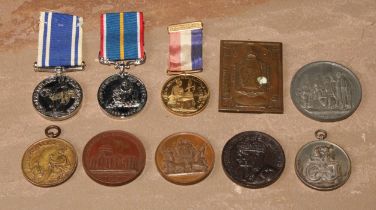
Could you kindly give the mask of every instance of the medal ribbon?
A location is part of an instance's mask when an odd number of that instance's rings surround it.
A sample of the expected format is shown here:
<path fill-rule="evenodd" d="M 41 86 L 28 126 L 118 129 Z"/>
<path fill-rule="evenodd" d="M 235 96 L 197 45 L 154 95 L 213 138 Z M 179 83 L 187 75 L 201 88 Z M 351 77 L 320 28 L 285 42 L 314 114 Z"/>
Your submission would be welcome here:
<path fill-rule="evenodd" d="M 107 13 L 101 15 L 101 26 L 100 28 L 101 32 L 100 55 L 104 59 L 112 61 L 129 60 L 134 60 L 143 59 L 145 55 L 144 52 L 144 33 L 143 12 L 123 12 L 121 13 Z"/>
<path fill-rule="evenodd" d="M 69 67 L 80 66 L 82 62 L 82 29 L 83 19 L 80 17 L 67 14 L 52 12 L 40 12 L 39 36 L 37 66 L 38 67 Z"/>
<path fill-rule="evenodd" d="M 202 59 L 202 39 L 203 35 L 202 30 L 202 22 L 193 22 L 191 23 L 186 23 L 182 24 L 172 25 L 168 27 L 169 33 L 169 66 L 168 73 L 174 74 L 184 72 L 198 72 L 202 71 L 203 66 Z"/>

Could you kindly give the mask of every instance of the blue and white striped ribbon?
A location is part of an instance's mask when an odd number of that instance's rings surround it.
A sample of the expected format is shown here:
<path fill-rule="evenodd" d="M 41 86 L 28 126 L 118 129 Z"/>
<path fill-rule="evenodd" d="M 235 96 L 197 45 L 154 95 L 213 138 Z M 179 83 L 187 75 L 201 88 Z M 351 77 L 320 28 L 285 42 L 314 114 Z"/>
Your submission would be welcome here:
<path fill-rule="evenodd" d="M 52 12 L 40 12 L 39 38 L 37 67 L 68 67 L 79 66 L 82 62 L 82 35 L 83 33 L 82 29 L 83 19 L 80 17 L 67 14 Z"/>

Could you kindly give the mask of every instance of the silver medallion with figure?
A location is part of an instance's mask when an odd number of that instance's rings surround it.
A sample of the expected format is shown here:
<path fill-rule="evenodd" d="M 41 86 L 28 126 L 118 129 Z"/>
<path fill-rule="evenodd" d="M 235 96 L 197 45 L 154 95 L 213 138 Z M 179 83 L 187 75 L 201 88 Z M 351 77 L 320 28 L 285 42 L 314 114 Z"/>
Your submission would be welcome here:
<path fill-rule="evenodd" d="M 113 117 L 120 118 L 124 118 L 135 114 L 141 111 L 145 105 L 147 101 L 147 93 L 145 85 L 136 77 L 127 73 L 120 73 L 111 76 L 104 80 L 100 86 L 97 95 L 99 104 L 102 109 L 107 114 Z"/>
<path fill-rule="evenodd" d="M 319 129 L 315 133 L 317 140 L 305 144 L 297 153 L 295 161 L 295 171 L 300 180 L 306 185 L 316 190 L 327 191 L 336 189 L 345 184 L 349 177 L 351 172 L 351 163 L 350 159 L 344 150 L 337 145 L 326 140 L 327 136 L 327 131 Z"/>
<path fill-rule="evenodd" d="M 40 82 L 35 88 L 32 96 L 32 100 L 34 108 L 44 117 L 50 120 L 63 120 L 68 118 L 72 116 L 79 110 L 82 100 L 83 96 L 82 89 L 78 82 L 70 77 L 62 75 L 57 75 L 48 78 Z"/>
<path fill-rule="evenodd" d="M 339 121 L 345 119 L 355 112 L 361 102 L 362 94 L 361 85 L 354 73 L 347 68 L 337 63 L 326 61 L 320 61 L 308 64 L 302 67 L 295 75 L 291 83 L 291 89 L 290 91 L 292 100 L 297 109 L 306 116 L 317 121 L 328 122 Z"/>

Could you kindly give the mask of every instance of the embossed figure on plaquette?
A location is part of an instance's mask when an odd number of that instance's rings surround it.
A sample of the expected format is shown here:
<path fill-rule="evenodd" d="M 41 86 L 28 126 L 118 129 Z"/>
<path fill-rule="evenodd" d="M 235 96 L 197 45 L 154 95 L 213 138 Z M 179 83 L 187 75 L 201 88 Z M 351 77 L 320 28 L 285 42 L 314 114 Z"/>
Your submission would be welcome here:
<path fill-rule="evenodd" d="M 232 91 L 233 89 L 234 93 L 232 93 L 237 103 L 245 105 L 249 105 L 250 104 L 249 100 L 252 100 L 252 98 L 262 95 L 270 89 L 268 89 L 269 85 L 268 84 L 270 67 L 268 63 L 264 62 L 261 57 L 256 55 L 253 51 L 253 49 L 249 49 L 248 54 L 245 59 L 234 65 L 234 68 L 232 77 L 234 78 Z M 266 55 L 270 54 L 267 49 L 262 49 L 265 50 L 264 54 Z"/>
<path fill-rule="evenodd" d="M 168 147 L 163 150 L 163 161 L 164 163 L 163 172 L 169 175 L 176 175 L 180 174 L 193 173 L 206 172 L 208 169 L 208 164 L 205 158 L 205 151 L 206 149 L 204 145 L 198 147 L 194 146 L 191 142 L 182 138 L 177 141 L 175 147 Z"/>
<path fill-rule="evenodd" d="M 303 165 L 303 174 L 306 180 L 311 183 L 316 184 L 337 184 L 338 180 L 341 176 L 340 166 L 338 162 L 335 160 L 335 156 L 333 152 L 334 149 L 332 145 L 328 146 L 323 145 L 319 145 L 313 149 L 309 159 Z"/>

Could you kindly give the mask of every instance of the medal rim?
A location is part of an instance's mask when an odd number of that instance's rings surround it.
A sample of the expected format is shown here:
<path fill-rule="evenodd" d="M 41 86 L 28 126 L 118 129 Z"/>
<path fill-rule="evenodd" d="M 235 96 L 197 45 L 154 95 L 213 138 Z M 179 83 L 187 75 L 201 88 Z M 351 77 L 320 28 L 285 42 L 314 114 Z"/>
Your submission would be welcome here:
<path fill-rule="evenodd" d="M 86 143 L 82 153 L 82 164 L 85 172 L 90 179 L 101 185 L 106 186 L 113 187 L 122 186 L 130 183 L 137 179 L 143 172 L 145 168 L 146 164 L 146 151 L 144 146 L 141 140 L 137 137 L 131 133 L 126 131 L 120 130 L 108 130 L 99 133 L 94 136 Z M 121 133 L 122 135 L 131 136 L 132 138 L 132 142 L 134 142 L 136 146 L 142 154 L 143 165 L 140 171 L 131 179 L 124 181 L 114 183 L 108 182 L 104 182 L 95 178 L 91 173 L 88 173 L 88 168 L 85 161 L 85 154 L 89 148 L 89 143 L 93 144 L 91 141 L 105 134 L 112 134 L 114 133 Z"/>
<path fill-rule="evenodd" d="M 178 116 L 185 117 L 193 116 L 200 113 L 204 110 L 205 110 L 209 103 L 210 99 L 210 92 L 209 87 L 205 81 L 199 77 L 191 74 L 179 74 L 171 77 L 163 84 L 160 95 L 161 95 L 161 101 L 166 110 L 171 113 Z M 207 101 L 201 109 L 195 112 L 191 113 L 186 113 L 186 114 L 175 112 L 166 105 L 163 100 L 163 91 L 165 88 L 165 87 L 169 82 L 178 77 L 189 77 L 189 76 L 193 77 L 201 81 L 206 87 L 208 91 Z"/>
<path fill-rule="evenodd" d="M 343 186 L 349 179 L 351 175 L 351 170 L 352 166 L 351 164 L 351 160 L 349 156 L 343 148 L 336 144 L 327 140 L 314 140 L 305 144 L 300 148 L 296 154 L 294 164 L 295 173 L 301 182 L 308 187 L 315 190 L 322 191 L 332 191 L 337 189 Z M 298 165 L 299 157 L 305 149 L 314 144 L 318 144 L 319 143 L 323 143 L 331 145 L 342 152 L 346 158 L 349 166 L 348 174 L 346 178 L 340 184 L 333 187 L 329 187 L 327 188 L 315 186 L 309 183 L 304 180 L 303 176 L 300 175 L 298 169 Z"/>
<path fill-rule="evenodd" d="M 197 184 L 207 178 L 211 173 L 214 167 L 215 163 L 215 152 L 212 146 L 208 140 L 202 136 L 196 133 L 190 132 L 178 132 L 170 135 L 164 138 L 159 144 L 156 150 L 155 151 L 155 161 L 156 167 L 160 175 L 166 180 L 171 183 L 178 185 L 182 185 L 184 186 Z M 158 163 L 158 153 L 163 144 L 175 137 L 181 135 L 191 135 L 197 137 L 209 146 L 212 154 L 213 154 L 212 164 L 208 167 L 208 172 L 201 177 L 193 181 L 187 182 L 180 182 L 169 179 L 167 175 L 163 173 Z"/>
<path fill-rule="evenodd" d="M 46 188 L 53 187 L 60 185 L 64 183 L 70 179 L 72 177 L 76 170 L 78 165 L 78 158 L 76 150 L 72 144 L 68 141 L 64 139 L 58 138 L 48 138 L 50 137 L 42 139 L 41 139 L 35 142 L 28 146 L 26 150 L 25 150 L 21 160 L 21 168 L 24 178 L 29 182 L 35 186 L 40 187 Z M 61 182 L 57 182 L 52 184 L 39 184 L 32 180 L 26 175 L 25 170 L 23 166 L 26 157 L 26 153 L 31 149 L 38 144 L 45 141 L 59 141 L 70 146 L 74 155 L 74 158 L 75 162 L 70 174 L 64 178 Z"/>
<path fill-rule="evenodd" d="M 228 178 L 233 182 L 238 185 L 244 187 L 251 189 L 259 189 L 267 187 L 273 184 L 278 181 L 281 177 L 285 169 L 286 165 L 286 156 L 284 150 L 282 146 L 275 138 L 268 134 L 260 131 L 244 131 L 235 135 L 228 140 L 225 144 L 222 150 L 221 158 L 222 166 L 223 170 Z M 239 181 L 232 177 L 230 173 L 228 173 L 228 171 L 225 166 L 226 166 L 224 159 L 224 149 L 229 145 L 231 140 L 233 139 L 237 140 L 234 138 L 244 134 L 249 133 L 265 135 L 265 136 L 270 138 L 276 142 L 279 148 L 282 153 L 284 159 L 283 164 L 283 165 L 280 170 L 280 171 L 276 177 L 276 178 L 269 182 L 264 184 L 257 185 L 244 183 Z"/>
<path fill-rule="evenodd" d="M 128 116 L 120 115 L 122 116 L 116 116 L 111 114 L 104 109 L 101 105 L 99 98 L 100 91 L 102 86 L 106 80 L 110 79 L 112 77 L 117 76 L 121 76 L 121 74 L 114 74 L 109 76 L 105 79 L 103 80 L 99 86 L 97 93 L 97 99 L 98 105 L 105 115 L 113 119 L 118 120 L 122 120 L 129 119 L 137 115 L 146 107 L 148 99 L 148 92 L 145 84 L 137 77 L 131 74 L 127 73 L 124 74 L 124 75 L 135 78 L 137 81 L 141 83 L 144 88 L 146 93 L 145 102 L 143 105 L 143 106 L 139 111 Z"/>
<path fill-rule="evenodd" d="M 39 82 L 35 87 L 32 94 L 32 104 L 34 108 L 37 112 L 41 116 L 46 119 L 52 121 L 62 121 L 70 118 L 76 115 L 80 109 L 82 105 L 82 102 L 84 97 L 83 90 L 80 84 L 74 79 L 73 78 L 66 75 L 60 75 L 62 76 L 55 75 L 46 78 Z M 76 83 L 79 88 L 80 93 L 81 91 L 81 96 L 79 100 L 78 106 L 76 107 L 74 111 L 73 110 L 70 114 L 60 117 L 54 117 L 48 116 L 39 111 L 36 106 L 33 99 L 34 99 L 34 94 L 36 93 L 36 89 L 38 88 L 41 83 L 47 80 L 50 80 L 58 77 L 65 77 L 71 80 Z"/>
<path fill-rule="evenodd" d="M 290 86 L 290 98 L 294 105 L 299 111 L 301 113 L 305 116 L 313 120 L 321 122 L 336 122 L 344 120 L 350 117 L 359 107 L 361 103 L 362 99 L 362 95 L 363 93 L 361 84 L 359 79 L 352 70 L 351 70 L 347 67 L 341 64 L 332 61 L 328 61 L 322 60 L 324 61 L 317 61 L 306 64 L 300 68 L 299 69 L 294 75 L 291 81 Z M 325 119 L 319 118 L 309 114 L 308 112 L 301 108 L 299 104 L 294 100 L 293 95 L 294 95 L 293 84 L 296 80 L 299 75 L 302 74 L 305 69 L 311 65 L 317 64 L 321 64 L 319 63 L 323 64 L 323 63 L 336 66 L 340 68 L 341 70 L 346 72 L 350 74 L 353 78 L 355 82 L 359 87 L 359 91 L 360 95 L 359 100 L 355 105 L 353 109 L 352 109 L 346 114 L 340 117 Z"/>

